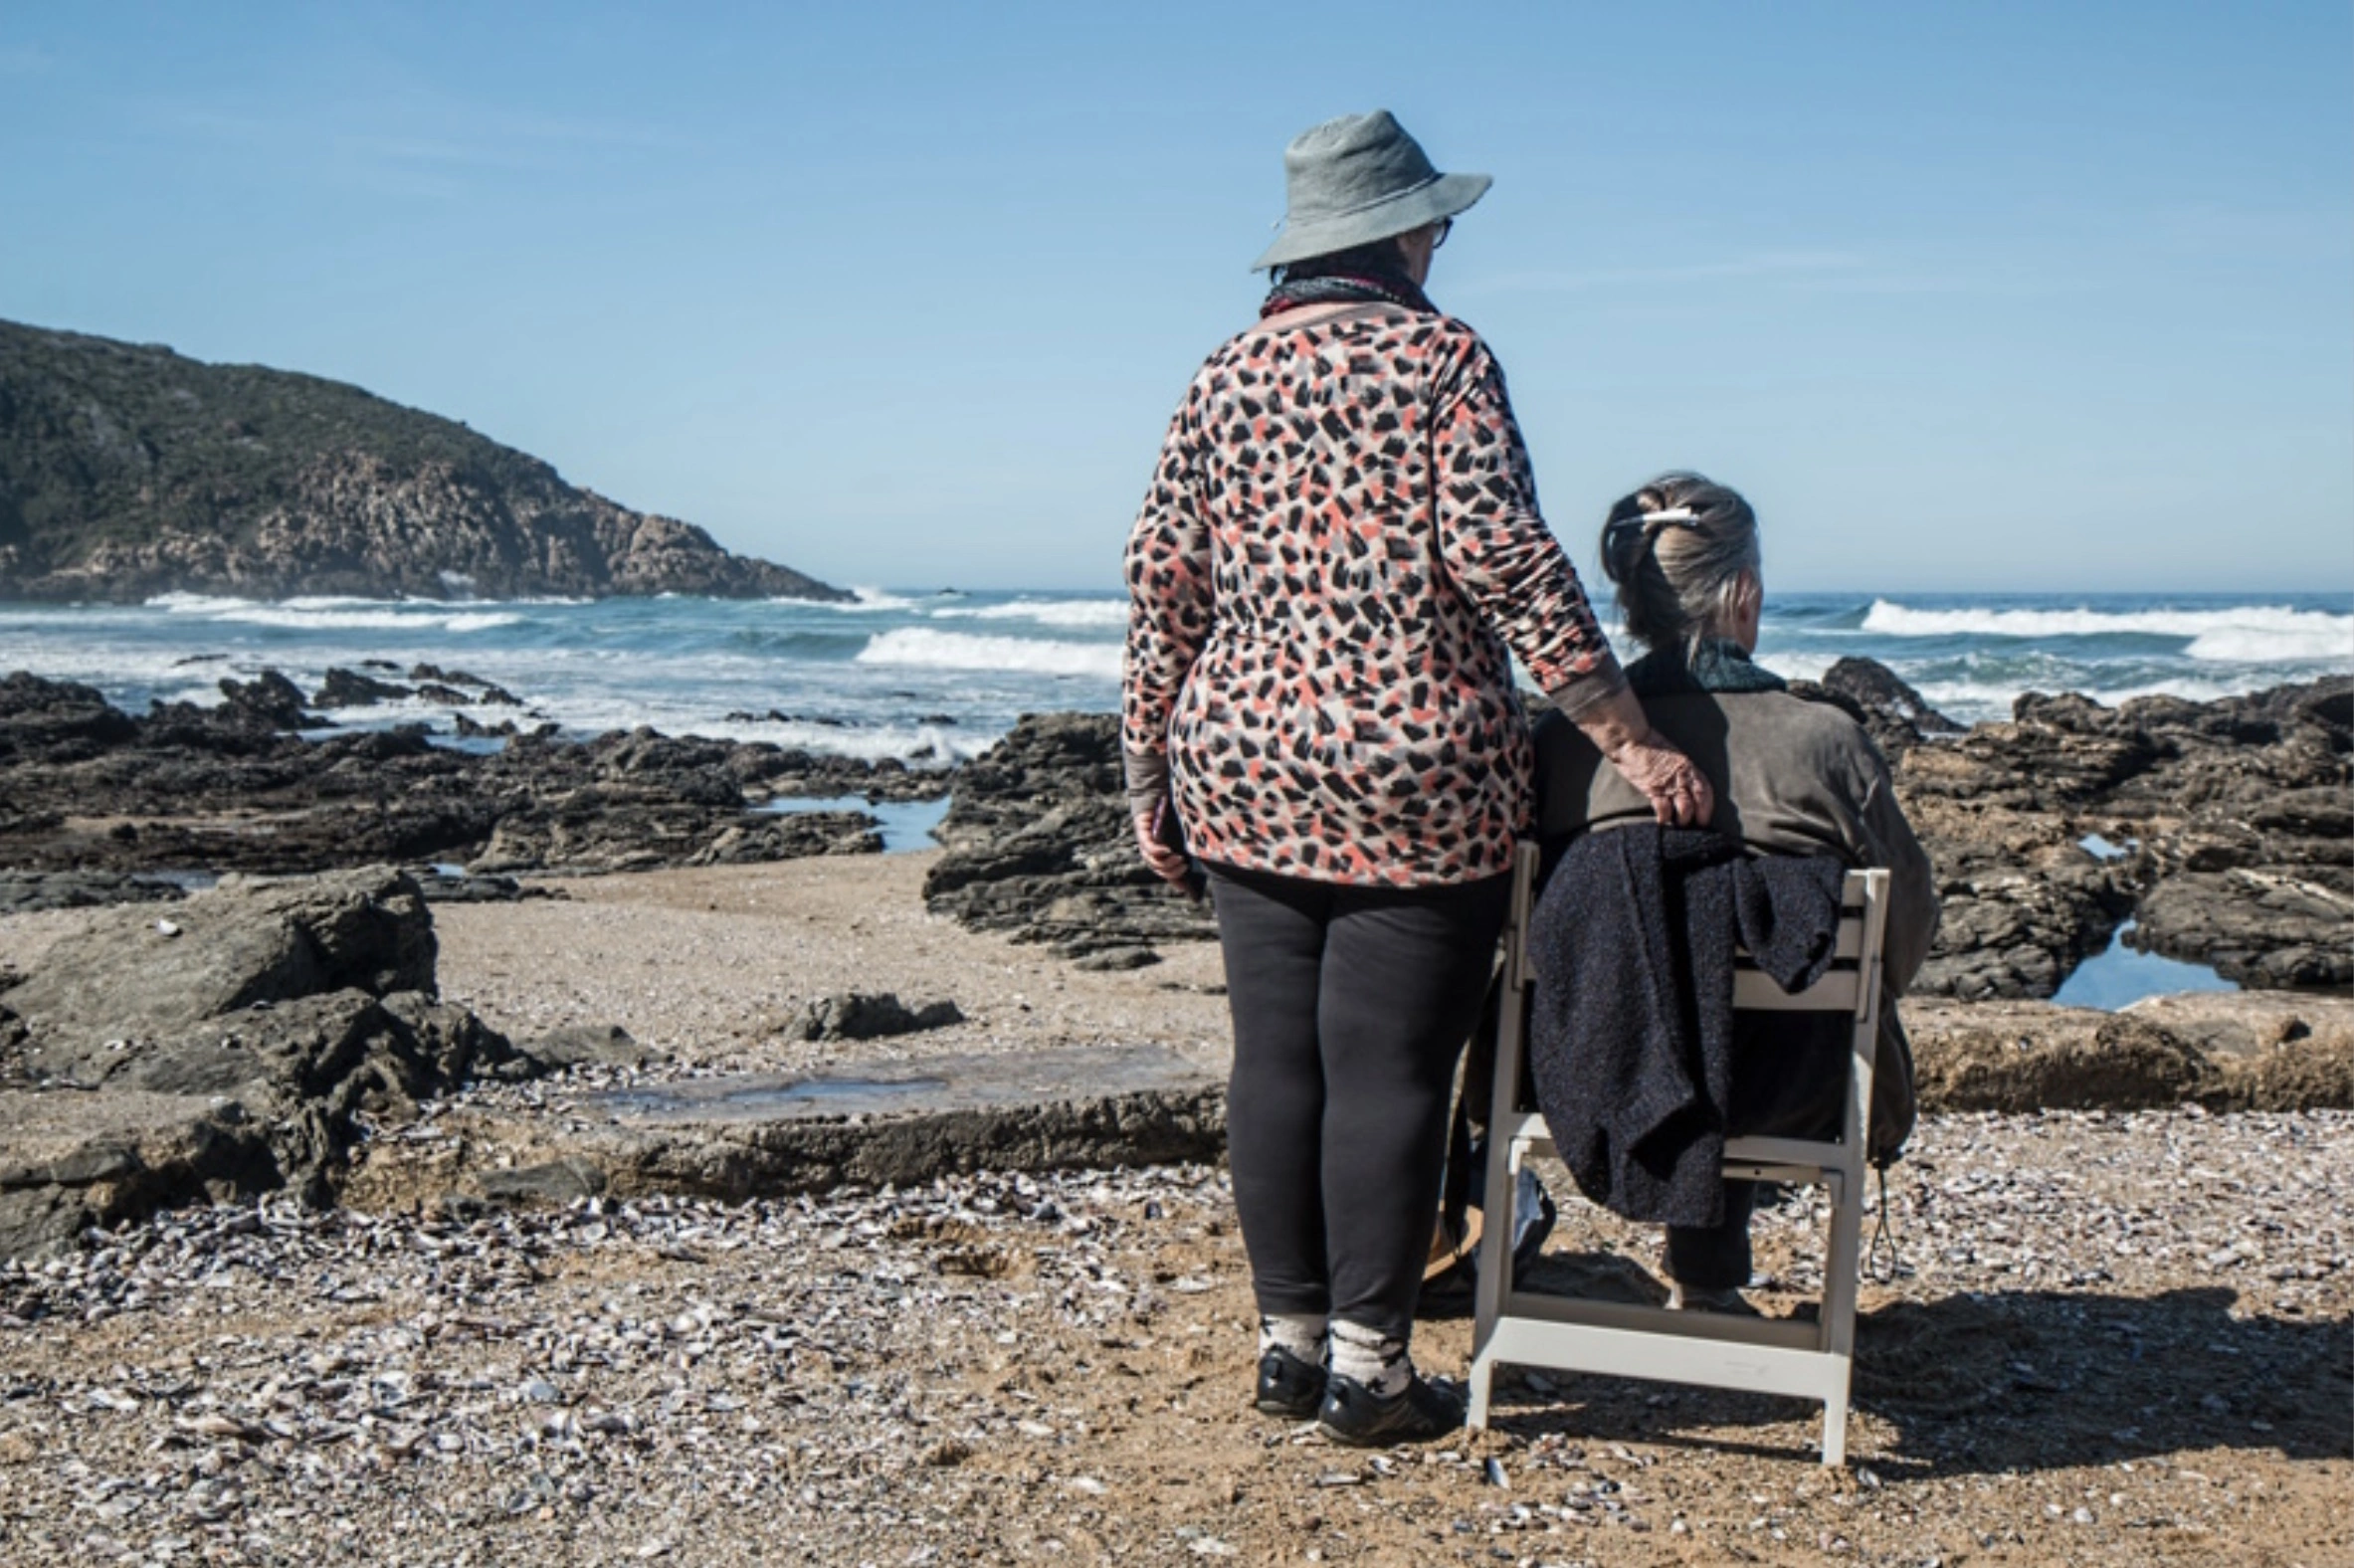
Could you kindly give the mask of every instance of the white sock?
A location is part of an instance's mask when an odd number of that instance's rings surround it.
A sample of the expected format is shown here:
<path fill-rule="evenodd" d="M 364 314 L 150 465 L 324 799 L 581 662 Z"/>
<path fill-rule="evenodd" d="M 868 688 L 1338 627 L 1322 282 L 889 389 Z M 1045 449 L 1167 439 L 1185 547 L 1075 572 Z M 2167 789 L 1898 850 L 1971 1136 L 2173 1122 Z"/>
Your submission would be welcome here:
<path fill-rule="evenodd" d="M 1374 1329 L 1337 1319 L 1331 1325 L 1331 1371 L 1358 1381 L 1379 1397 L 1388 1398 L 1401 1393 L 1410 1386 L 1414 1373 L 1406 1339 L 1384 1335 Z"/>
<path fill-rule="evenodd" d="M 1272 1348 L 1280 1348 L 1311 1366 L 1321 1366 L 1324 1360 L 1327 1319 L 1322 1313 L 1265 1313 L 1260 1317 L 1259 1350 L 1262 1355 Z"/>

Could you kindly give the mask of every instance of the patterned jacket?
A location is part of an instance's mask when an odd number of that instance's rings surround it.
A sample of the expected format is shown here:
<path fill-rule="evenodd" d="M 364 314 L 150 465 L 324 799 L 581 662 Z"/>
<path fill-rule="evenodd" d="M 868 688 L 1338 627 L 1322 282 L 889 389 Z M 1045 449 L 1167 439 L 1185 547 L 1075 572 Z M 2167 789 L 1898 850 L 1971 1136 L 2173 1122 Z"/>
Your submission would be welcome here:
<path fill-rule="evenodd" d="M 1532 755 L 1505 645 L 1572 715 L 1624 686 L 1573 568 L 1544 523 L 1500 369 L 1476 333 L 1449 317 L 1376 304 L 1280 313 L 1241 333 L 1209 356 L 1175 415 L 1125 556 L 1131 600 L 1123 694 L 1123 736 L 1134 795 L 1168 780 L 1192 853 L 1211 863 L 1351 885 L 1442 885 L 1502 875 L 1530 816 Z"/>

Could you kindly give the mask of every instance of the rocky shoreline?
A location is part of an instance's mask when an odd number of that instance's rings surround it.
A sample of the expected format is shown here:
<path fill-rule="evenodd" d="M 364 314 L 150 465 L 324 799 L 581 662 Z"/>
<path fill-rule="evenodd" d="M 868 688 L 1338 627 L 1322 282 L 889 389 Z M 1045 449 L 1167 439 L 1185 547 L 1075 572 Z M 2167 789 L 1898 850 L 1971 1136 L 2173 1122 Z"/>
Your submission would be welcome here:
<path fill-rule="evenodd" d="M 0 687 L 0 917 L 90 907 L 76 933 L 22 968 L 0 961 L 0 1114 L 19 1130 L 0 1175 L 0 1257 L 52 1251 L 162 1206 L 280 1190 L 330 1203 L 349 1187 L 528 1202 L 599 1193 L 747 1197 L 962 1171 L 1213 1157 L 1223 1136 L 1216 1053 L 1115 1060 L 1047 1040 L 1032 1067 L 990 1049 L 958 1057 L 958 1005 L 845 992 L 760 1024 L 747 1062 L 786 1039 L 845 1043 L 888 1032 L 946 1030 L 863 1109 L 779 1078 L 711 1087 L 691 1052 L 641 1049 L 615 1018 L 584 1017 L 521 1045 L 440 993 L 432 908 L 563 896 L 568 879 L 624 872 L 759 867 L 880 851 L 876 820 L 861 811 L 777 812 L 791 797 L 954 798 L 921 871 L 921 905 L 992 942 L 1034 948 L 1079 972 L 1149 971 L 1212 934 L 1207 910 L 1155 884 L 1129 845 L 1112 719 L 1072 713 L 1025 717 L 992 752 L 950 773 L 639 731 L 572 740 L 502 718 L 454 746 L 417 727 L 320 734 L 313 706 L 393 689 L 392 673 L 337 672 L 309 697 L 276 675 L 223 685 L 224 702 L 124 714 L 88 688 L 15 675 Z M 2074 698 L 2022 698 L 2013 721 L 1956 732 L 1876 667 L 1837 668 L 1820 688 L 1873 727 L 1938 867 L 1947 918 L 1910 1013 L 1927 1112 L 2171 1107 L 2291 1112 L 2354 1105 L 2354 1020 L 2345 911 L 2354 904 L 2354 825 L 2346 810 L 2354 680 L 2199 704 L 2149 698 L 2112 711 Z M 2215 966 L 2251 990 L 2106 1014 L 2040 1004 L 2127 919 L 2139 943 Z M 402 677 L 507 708 L 490 682 L 424 665 Z M 951 1102 L 892 1099 L 892 1082 L 995 1083 Z M 791 1110 L 736 1115 L 744 1095 L 804 1100 Z"/>
<path fill-rule="evenodd" d="M 371 864 L 460 865 L 475 878 L 567 876 L 875 852 L 874 819 L 859 813 L 779 812 L 793 798 L 951 799 L 923 896 L 933 911 L 1096 967 L 1151 963 L 1157 945 L 1209 936 L 1207 911 L 1166 894 L 1136 861 L 1121 800 L 1116 725 L 1108 715 L 1028 715 L 987 754 L 952 770 L 635 730 L 566 740 L 482 677 L 425 664 L 406 671 L 332 671 L 314 694 L 274 674 L 223 684 L 219 705 L 159 704 L 138 717 L 111 707 L 96 690 L 19 674 L 0 684 L 0 909 L 170 895 L 168 879 L 236 871 L 289 876 Z M 1880 666 L 1846 660 L 1811 689 L 1864 719 L 1895 766 L 1898 790 L 1937 867 L 1945 916 L 1916 993 L 1970 1000 L 2049 997 L 2115 937 L 2256 989 L 2343 989 L 2354 973 L 2354 678 L 2200 703 L 2150 696 L 2110 709 L 2077 696 L 2022 696 L 2011 720 L 1960 730 Z M 423 691 L 461 700 L 454 737 L 413 725 L 325 734 L 313 710 Z M 468 896 L 462 878 L 428 891 Z"/>
<path fill-rule="evenodd" d="M 2019 997 L 1909 1004 L 1926 1115 L 1882 1195 L 1901 1255 L 1863 1291 L 1850 1470 L 1814 1466 L 1815 1411 L 1795 1403 L 1605 1380 L 1506 1379 L 1495 1430 L 1429 1453 L 1355 1454 L 1246 1412 L 1252 1304 L 1221 1154 L 1223 1001 L 1203 913 L 1148 882 L 1127 847 L 1106 723 L 1041 716 L 951 778 L 652 735 L 515 737 L 491 755 L 398 734 L 306 738 L 269 688 L 216 710 L 118 714 L 89 692 L 19 678 L 0 686 L 0 1558 L 116 1561 L 772 1561 L 1257 1560 L 1773 1561 L 2309 1561 L 2345 1546 L 2347 1337 L 2354 1246 L 2341 1217 L 2354 1093 L 2354 1000 L 2294 988 L 2153 999 L 2110 1014 Z M 2328 812 L 2240 829 L 2224 759 L 2174 742 L 2219 788 L 2129 818 L 2109 785 L 2097 816 L 2015 779 L 2016 800 L 1912 796 L 1980 857 L 1952 877 L 1971 902 L 2021 916 L 1988 973 L 2021 990 L 2152 903 L 2178 878 L 2258 872 L 2332 886 Z M 727 839 L 780 788 L 868 797 L 954 787 L 941 851 L 885 857 L 862 815 L 813 842 Z M 1641 1228 L 1565 1203 L 1541 1282 L 1657 1300 Z M 1819 1283 L 1818 1213 L 1799 1201 L 1759 1217 L 1760 1307 L 1786 1315 Z M 1904 774 L 1948 780 L 1997 760 L 1947 754 L 1967 737 L 1909 746 Z M 1436 1373 L 1466 1364 L 1468 1321 L 1421 1326 L 1416 1357 Z M 464 870 L 348 865 L 401 841 Z M 2066 836 L 2115 830 L 2143 842 L 2106 862 Z M 490 874 L 494 842 L 534 846 L 528 872 Z M 2253 746 L 2271 780 L 2304 718 Z M 2206 834 L 2246 859 L 2186 869 Z M 2040 730 L 2020 744 L 2073 757 L 2079 741 Z M 2079 897 L 2105 922 L 2093 937 L 2065 925 Z"/>
<path fill-rule="evenodd" d="M 874 818 L 854 812 L 778 813 L 774 803 L 800 798 L 924 799 L 943 792 L 946 778 L 889 760 L 874 763 L 755 744 L 666 737 L 647 728 L 566 741 L 549 726 L 462 719 L 457 737 L 495 748 L 468 748 L 413 724 L 317 737 L 320 698 L 389 685 L 356 672 L 330 671 L 327 692 L 308 697 L 279 674 L 223 683 L 219 705 L 159 704 L 138 717 L 112 707 L 93 688 L 16 674 L 0 685 L 0 907 L 39 907 L 43 898 L 90 902 L 110 887 L 125 896 L 151 896 L 155 878 L 240 872 L 294 876 L 374 864 L 463 864 L 474 876 L 568 876 L 880 851 Z M 423 666 L 442 685 L 465 680 L 493 716 L 506 710 L 494 686 Z"/>
<path fill-rule="evenodd" d="M 1879 665 L 1846 660 L 1806 688 L 1864 720 L 1895 767 L 1898 792 L 1936 867 L 1944 911 L 1937 943 L 1913 993 L 1969 1000 L 2048 998 L 2130 922 L 2132 945 L 2215 970 L 2249 988 L 2341 989 L 2354 977 L 2354 680 L 2345 678 L 2203 703 L 2151 696 L 2110 709 L 2077 696 L 2020 698 L 2013 720 L 1961 729 Z M 1026 718 L 994 750 L 959 773 L 953 806 L 938 835 L 949 851 L 925 882 L 933 910 L 1073 956 L 1127 960 L 1156 943 L 1209 933 L 1207 917 L 1164 894 L 1137 867 L 1120 798 L 1116 723 L 1108 717 L 1057 714 Z"/>

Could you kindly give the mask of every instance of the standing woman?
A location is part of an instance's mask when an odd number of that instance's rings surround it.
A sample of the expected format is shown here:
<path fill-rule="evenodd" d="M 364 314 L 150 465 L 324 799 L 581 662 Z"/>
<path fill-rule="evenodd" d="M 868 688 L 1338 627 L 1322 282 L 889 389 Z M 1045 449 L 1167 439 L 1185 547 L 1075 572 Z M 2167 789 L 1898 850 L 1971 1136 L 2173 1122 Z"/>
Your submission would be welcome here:
<path fill-rule="evenodd" d="M 1423 292 L 1435 252 L 1490 179 L 1443 173 L 1386 110 L 1318 124 L 1288 146 L 1285 229 L 1256 266 L 1275 273 L 1259 321 L 1210 355 L 1177 410 L 1125 557 L 1131 601 L 1122 709 L 1129 803 L 1144 859 L 1173 883 L 1188 873 L 1164 820 L 1172 812 L 1213 884 L 1236 1042 L 1228 1104 L 1230 1163 L 1261 1320 L 1257 1407 L 1295 1419 L 1315 1415 L 1332 1438 L 1360 1445 L 1425 1440 L 1461 1424 L 1460 1402 L 1416 1376 L 1407 1346 L 1442 1177 L 1446 1114 L 1458 1055 L 1481 1005 L 1506 904 L 1514 841 L 1530 824 L 1532 754 L 1505 647 L 1670 823 L 1704 822 L 1713 806 L 1706 779 L 1652 730 L 1605 643 L 1573 568 L 1544 524 L 1499 368 L 1476 333 L 1437 310 Z"/>

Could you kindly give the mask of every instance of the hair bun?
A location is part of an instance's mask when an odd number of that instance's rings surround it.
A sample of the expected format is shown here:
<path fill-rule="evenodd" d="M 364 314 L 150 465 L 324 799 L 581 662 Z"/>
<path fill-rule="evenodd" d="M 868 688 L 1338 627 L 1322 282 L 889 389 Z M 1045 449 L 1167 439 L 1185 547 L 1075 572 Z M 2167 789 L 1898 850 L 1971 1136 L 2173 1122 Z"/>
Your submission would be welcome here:
<path fill-rule="evenodd" d="M 1642 514 L 1630 514 L 1615 518 L 1606 524 L 1603 540 L 1604 563 L 1607 574 L 1617 583 L 1630 580 L 1639 562 L 1640 553 L 1649 536 Z"/>

